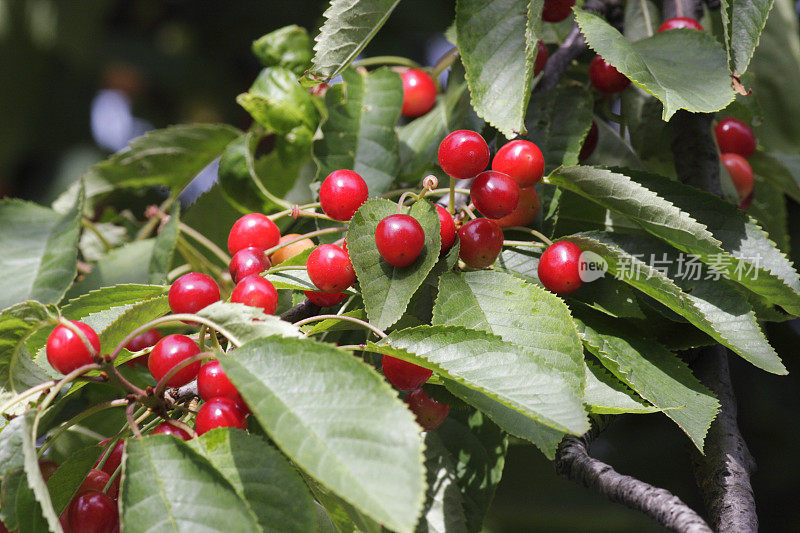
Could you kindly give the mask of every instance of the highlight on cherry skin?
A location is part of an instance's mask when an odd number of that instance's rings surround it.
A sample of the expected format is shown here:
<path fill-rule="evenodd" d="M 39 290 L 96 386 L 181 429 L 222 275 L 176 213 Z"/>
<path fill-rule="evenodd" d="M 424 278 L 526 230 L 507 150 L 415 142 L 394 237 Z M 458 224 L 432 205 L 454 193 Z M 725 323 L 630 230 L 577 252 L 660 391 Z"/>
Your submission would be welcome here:
<path fill-rule="evenodd" d="M 355 283 L 356 275 L 351 263 L 349 256 L 342 248 L 332 244 L 323 244 L 312 251 L 307 260 L 306 265 L 309 278 L 320 291 L 330 293 L 340 293 Z"/>
<path fill-rule="evenodd" d="M 168 296 L 169 306 L 173 313 L 184 313 L 193 314 L 220 300 L 220 292 L 219 287 L 214 279 L 205 273 L 191 272 L 181 276 L 172 283 Z"/>
<path fill-rule="evenodd" d="M 560 241 L 550 245 L 540 257 L 537 270 L 538 277 L 542 284 L 549 290 L 557 294 L 568 294 L 577 290 L 583 283 L 580 274 L 582 260 L 582 251 L 578 246 L 569 241 Z"/>
<path fill-rule="evenodd" d="M 659 33 L 666 31 L 685 28 L 701 31 L 705 31 L 702 25 L 694 19 L 687 17 L 675 17 L 670 19 L 665 20 L 657 30 Z"/>
<path fill-rule="evenodd" d="M 492 161 L 492 170 L 508 175 L 521 187 L 531 187 L 540 181 L 543 177 L 545 166 L 543 154 L 536 144 L 526 140 L 519 139 L 504 144 L 497 152 Z"/>
<path fill-rule="evenodd" d="M 229 272 L 234 282 L 237 283 L 248 276 L 262 273 L 271 266 L 271 262 L 266 256 L 263 249 L 252 247 L 247 247 L 236 252 L 231 259 L 229 266 Z"/>
<path fill-rule="evenodd" d="M 187 336 L 178 334 L 173 334 L 165 337 L 157 343 L 150 353 L 148 367 L 154 379 L 160 380 L 177 365 L 200 352 L 199 347 L 196 342 Z M 166 384 L 170 387 L 178 387 L 188 383 L 196 378 L 200 369 L 201 361 L 195 361 L 180 369 L 167 380 Z"/>
<path fill-rule="evenodd" d="M 265 215 L 258 213 L 250 213 L 239 218 L 233 225 L 229 233 L 228 242 L 228 249 L 231 254 L 234 254 L 240 250 L 250 247 L 266 250 L 271 248 L 278 244 L 280 237 L 280 231 L 276 224 Z"/>
<path fill-rule="evenodd" d="M 319 193 L 320 204 L 323 212 L 334 220 L 343 221 L 349 221 L 358 209 L 368 199 L 368 187 L 364 179 L 355 171 L 343 169 L 331 172 L 323 181 Z"/>
<path fill-rule="evenodd" d="M 432 109 L 436 101 L 437 91 L 435 82 L 429 73 L 424 70 L 416 68 L 409 68 L 402 71 L 400 75 L 402 80 L 403 88 L 403 102 L 401 112 L 403 116 L 411 118 L 422 116 Z"/>
<path fill-rule="evenodd" d="M 719 149 L 722 154 L 729 153 L 735 153 L 748 160 L 755 153 L 757 145 L 756 139 L 753 131 L 746 123 L 734 117 L 726 117 L 718 122 L 714 129 L 715 136 Z"/>
<path fill-rule="evenodd" d="M 65 375 L 83 366 L 94 362 L 92 354 L 82 338 L 71 328 L 61 323 L 52 331 L 48 337 L 46 345 L 47 360 L 54 369 Z M 82 332 L 96 353 L 100 352 L 100 340 L 96 332 L 85 323 L 77 321 L 70 321 L 73 327 Z"/>
<path fill-rule="evenodd" d="M 396 267 L 406 267 L 414 263 L 424 248 L 425 240 L 424 230 L 418 221 L 410 215 L 402 214 L 395 214 L 386 217 L 379 222 L 375 232 L 375 244 L 380 255 L 389 264 Z"/>
<path fill-rule="evenodd" d="M 443 171 L 453 178 L 460 179 L 469 179 L 474 177 L 485 169 L 489 163 L 491 155 L 488 145 L 481 135 L 471 130 L 456 130 L 445 137 L 440 144 L 438 150 L 438 162 Z"/>
<path fill-rule="evenodd" d="M 517 205 L 519 198 L 519 188 L 516 182 L 508 175 L 494 170 L 490 170 L 481 173 L 473 179 L 470 189 L 470 196 L 477 210 L 487 218 L 496 219 L 506 216 L 513 212 Z"/>

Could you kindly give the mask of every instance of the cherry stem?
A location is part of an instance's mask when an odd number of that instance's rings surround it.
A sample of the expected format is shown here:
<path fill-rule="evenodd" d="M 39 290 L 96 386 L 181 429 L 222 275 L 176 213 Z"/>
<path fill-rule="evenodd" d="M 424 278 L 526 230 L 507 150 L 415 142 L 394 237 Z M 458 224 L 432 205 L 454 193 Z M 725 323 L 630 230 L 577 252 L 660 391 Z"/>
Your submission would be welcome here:
<path fill-rule="evenodd" d="M 512 226 L 504 229 L 511 231 L 516 231 L 527 232 L 541 240 L 544 244 L 548 246 L 552 245 L 552 241 L 547 237 L 541 233 L 531 228 L 519 226 Z"/>
<path fill-rule="evenodd" d="M 273 221 L 277 220 L 283 217 L 292 215 L 295 212 L 304 211 L 302 210 L 312 209 L 320 207 L 320 202 L 315 202 L 302 205 L 295 205 L 290 208 L 268 216 L 269 219 Z"/>
<path fill-rule="evenodd" d="M 263 252 L 267 256 L 272 255 L 274 252 L 292 244 L 308 238 L 310 238 L 327 234 L 337 233 L 347 231 L 347 227 L 341 226 L 343 227 L 323 228 L 325 229 L 316 230 L 283 242 Z"/>
<path fill-rule="evenodd" d="M 165 421 L 168 423 L 174 425 L 185 431 L 193 438 L 197 437 L 198 435 L 195 430 L 195 429 L 190 426 L 184 422 L 178 419 L 170 419 Z"/>
<path fill-rule="evenodd" d="M 38 409 L 42 411 L 46 409 L 66 384 L 71 382 L 78 377 L 90 371 L 102 369 L 100 365 L 96 363 L 89 363 L 91 364 L 84 365 L 74 370 L 65 376 L 54 385 L 48 394 L 40 404 L 39 403 Z"/>
<path fill-rule="evenodd" d="M 81 225 L 85 228 L 92 232 L 98 239 L 104 247 L 106 251 L 110 251 L 113 247 L 109 242 L 102 234 L 94 223 L 87 217 L 82 217 L 81 221 Z"/>
<path fill-rule="evenodd" d="M 145 391 L 127 380 L 117 369 L 114 364 L 113 359 L 109 359 L 104 365 L 104 370 L 108 373 L 109 381 L 114 382 L 126 391 L 140 398 L 146 396 Z"/>
<path fill-rule="evenodd" d="M 400 197 L 397 203 L 397 214 L 403 213 L 402 212 L 406 198 L 411 197 L 417 200 L 422 197 L 411 191 L 405 191 Z"/>
<path fill-rule="evenodd" d="M 111 486 L 114 482 L 121 474 L 122 464 L 117 466 L 117 467 L 109 478 L 102 491 L 103 493 L 107 494 Z"/>
<path fill-rule="evenodd" d="M 167 275 L 167 279 L 170 283 L 176 279 L 182 274 L 190 272 L 192 269 L 191 265 L 187 264 L 184 264 L 170 271 Z"/>
<path fill-rule="evenodd" d="M 206 351 L 195 355 L 185 359 L 171 368 L 158 382 L 155 388 L 154 394 L 158 397 L 162 395 L 167 387 L 167 382 L 182 369 L 196 362 L 211 359 L 215 357 L 214 352 Z"/>
<path fill-rule="evenodd" d="M 199 345 L 201 351 L 205 351 L 205 343 L 206 335 L 208 328 L 205 324 L 203 324 L 200 329 L 198 341 L 198 345 Z"/>
<path fill-rule="evenodd" d="M 306 265 L 287 265 L 283 266 L 279 265 L 269 269 L 267 272 L 269 274 L 285 271 L 302 270 L 306 270 Z"/>
<path fill-rule="evenodd" d="M 459 56 L 459 52 L 457 47 L 453 47 L 453 48 L 443 55 L 431 70 L 431 76 L 436 80 L 441 73 L 448 67 L 452 65 Z"/>
<path fill-rule="evenodd" d="M 329 314 L 327 315 L 318 315 L 301 320 L 294 323 L 295 326 L 300 327 L 311 322 L 329 319 L 349 321 L 362 326 L 370 330 L 380 338 L 385 338 L 388 336 L 385 332 L 363 320 L 357 318 L 344 315 L 335 315 Z M 310 333 L 306 333 L 307 336 Z"/>
<path fill-rule="evenodd" d="M 532 241 L 524 241 L 508 240 L 504 240 L 503 243 L 504 246 L 510 246 L 531 247 L 535 247 L 540 248 L 547 246 L 543 243 Z"/>
<path fill-rule="evenodd" d="M 383 198 L 388 198 L 399 195 L 406 192 L 414 192 L 414 189 L 395 189 L 397 190 L 390 191 L 380 196 Z M 450 189 L 449 187 L 447 188 L 438 188 L 430 190 L 425 194 L 438 195 L 443 195 L 449 193 Z M 470 190 L 466 189 L 456 188 L 454 192 L 462 194 L 470 194 Z"/>
<path fill-rule="evenodd" d="M 470 218 L 471 219 L 476 219 L 477 217 L 472 210 L 470 206 L 465 205 L 461 208 L 462 212 L 466 213 Z"/>
<path fill-rule="evenodd" d="M 111 401 L 102 403 L 85 410 L 63 423 L 51 433 L 40 447 L 38 451 L 38 456 L 41 457 L 44 453 L 59 436 L 73 426 L 77 424 L 86 418 L 98 412 L 111 408 L 127 405 L 128 401 L 125 399 L 117 399 Z"/>
<path fill-rule="evenodd" d="M 450 214 L 453 215 L 455 214 L 455 206 L 456 180 L 450 175 L 450 182 L 448 204 L 447 209 Z"/>
<path fill-rule="evenodd" d="M 142 438 L 142 434 L 134 418 L 134 411 L 136 407 L 135 402 L 130 402 L 126 410 L 126 416 L 128 424 L 131 430 L 136 438 Z"/>
<path fill-rule="evenodd" d="M 192 238 L 196 241 L 204 246 L 221 260 L 226 265 L 230 263 L 231 257 L 214 243 L 203 235 L 183 222 L 179 222 L 179 230 Z"/>
<path fill-rule="evenodd" d="M 51 381 L 45 382 L 30 388 L 17 394 L 0 407 L 0 414 L 5 413 L 9 408 L 23 400 L 41 391 L 45 391 L 57 383 L 57 379 Z"/>
<path fill-rule="evenodd" d="M 135 240 L 142 240 L 148 238 L 152 232 L 156 229 L 161 221 L 161 217 L 156 216 L 150 218 L 137 234 Z M 175 200 L 177 197 L 172 195 L 168 198 L 157 207 L 160 212 L 166 212 Z"/>
<path fill-rule="evenodd" d="M 66 319 L 62 316 L 63 317 L 59 317 L 58 322 L 69 329 L 79 337 L 89 352 L 93 359 L 97 358 L 98 353 L 83 331 L 70 321 Z"/>
<path fill-rule="evenodd" d="M 416 68 L 420 67 L 419 63 L 405 57 L 384 55 L 385 56 L 375 56 L 366 58 L 353 62 L 354 67 L 363 67 L 379 65 L 394 65 L 407 66 L 412 68 Z"/>

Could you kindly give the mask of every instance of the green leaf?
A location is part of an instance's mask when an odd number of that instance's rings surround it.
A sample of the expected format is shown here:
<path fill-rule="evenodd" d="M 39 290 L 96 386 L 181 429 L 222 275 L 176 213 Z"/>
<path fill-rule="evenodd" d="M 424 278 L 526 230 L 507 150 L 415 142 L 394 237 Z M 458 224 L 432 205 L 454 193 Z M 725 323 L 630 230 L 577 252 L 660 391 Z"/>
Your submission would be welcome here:
<path fill-rule="evenodd" d="M 790 250 L 790 236 L 788 230 L 788 222 L 785 196 L 781 190 L 758 174 L 755 174 L 753 200 L 747 211 L 767 233 L 770 239 L 774 241 L 778 247 L 783 253 L 788 255 Z"/>
<path fill-rule="evenodd" d="M 593 161 L 602 162 L 602 166 L 619 166 L 646 171 L 647 167 L 642 161 L 638 155 L 647 153 L 641 147 L 634 150 L 628 142 L 620 137 L 617 131 L 610 125 L 600 118 L 596 117 L 594 121 L 598 128 L 598 144 L 594 151 L 587 161 Z M 651 119 L 643 122 L 641 136 L 652 135 L 654 131 L 659 133 L 662 123 L 658 118 L 660 112 Z M 669 164 L 674 168 L 671 150 L 669 156 Z M 635 89 L 625 90 L 623 98 Z M 655 99 L 651 99 L 656 105 L 661 107 Z M 662 144 L 664 139 L 658 139 Z M 652 165 L 652 160 L 647 162 Z"/>
<path fill-rule="evenodd" d="M 344 83 L 331 87 L 325 94 L 325 104 L 330 114 L 322 126 L 323 138 L 315 142 L 313 148 L 319 167 L 318 175 L 322 177 L 337 169 L 352 169 L 363 177 L 367 184 L 371 195 L 380 194 L 387 191 L 400 169 L 400 161 L 398 153 L 398 139 L 395 126 L 400 116 L 403 96 L 402 83 L 398 73 L 386 68 L 382 68 L 367 74 L 349 68 L 342 73 Z"/>
<path fill-rule="evenodd" d="M 9 531 L 16 531 L 18 527 L 18 518 L 16 512 L 16 500 L 19 490 L 28 490 L 24 472 L 21 467 L 5 477 L 0 485 L 0 519 Z M 21 483 L 25 486 L 20 487 Z"/>
<path fill-rule="evenodd" d="M 456 462 L 442 442 L 437 432 L 426 432 L 425 441 L 425 464 L 428 490 L 422 516 L 416 530 L 417 533 L 440 533 L 467 530 L 466 520 L 462 504 L 463 497 L 458 484 L 458 476 L 456 468 Z"/>
<path fill-rule="evenodd" d="M 19 417 L 25 419 L 19 428 L 21 435 L 23 459 L 23 467 L 26 474 L 26 480 L 28 487 L 32 490 L 19 492 L 17 496 L 17 514 L 20 524 L 20 531 L 61 531 L 58 515 L 55 513 L 47 486 L 42 476 L 38 461 L 36 445 L 36 427 L 39 419 L 45 411 L 29 411 Z M 20 512 L 20 496 L 28 496 L 32 493 L 33 498 L 28 498 L 29 504 L 22 507 L 28 510 Z M 36 518 L 30 522 L 26 519 L 32 518 L 32 513 Z M 35 526 L 30 528 L 26 527 L 29 523 Z"/>
<path fill-rule="evenodd" d="M 279 453 L 259 437 L 234 429 L 223 428 L 210 431 L 189 442 L 189 446 L 208 460 L 231 485 L 254 513 L 263 532 L 292 532 L 305 533 L 313 530 L 316 523 L 313 500 L 299 475 Z"/>
<path fill-rule="evenodd" d="M 221 124 L 193 124 L 175 126 L 151 132 L 133 141 L 128 149 L 117 153 L 90 169 L 89 173 L 93 179 L 101 179 L 119 188 L 136 188 L 152 186 L 170 187 L 175 195 L 186 186 L 196 175 L 221 154 L 229 143 L 242 133 L 235 128 Z"/>
<path fill-rule="evenodd" d="M 61 528 L 53 529 L 48 525 L 48 521 L 45 517 L 41 506 L 38 502 L 34 493 L 23 471 L 21 476 L 20 476 L 15 500 L 16 504 L 15 512 L 17 521 L 17 528 L 16 533 L 47 533 L 51 531 L 61 531 Z"/>
<path fill-rule="evenodd" d="M 536 0 L 457 0 L 455 21 L 459 51 L 465 70 L 473 105 L 477 113 L 509 139 L 525 132 L 524 117 L 529 100 L 533 79 L 533 68 L 536 56 L 541 23 L 540 15 L 543 2 Z"/>
<path fill-rule="evenodd" d="M 72 454 L 61 464 L 47 481 L 47 486 L 50 493 L 53 507 L 56 513 L 60 515 L 65 509 L 86 477 L 89 471 L 96 463 L 102 450 L 99 446 L 93 445 L 81 449 Z"/>
<path fill-rule="evenodd" d="M 278 335 L 284 337 L 297 337 L 301 335 L 298 328 L 291 324 L 282 320 L 277 316 L 265 314 L 261 308 L 253 307 L 237 303 L 217 302 L 204 308 L 196 314 L 211 321 L 216 325 L 216 329 L 231 340 L 235 345 L 239 346 L 252 340 L 273 335 Z"/>
<path fill-rule="evenodd" d="M 625 3 L 624 22 L 624 35 L 631 43 L 652 36 L 656 33 L 661 17 L 659 10 L 654 3 L 649 0 L 633 0 Z"/>
<path fill-rule="evenodd" d="M 82 189 L 69 212 L 62 215 L 48 208 L 15 199 L 0 200 L 0 226 L 7 229 L 0 233 L 0 247 L 3 251 L 0 263 L 0 310 L 27 300 L 36 300 L 45 304 L 58 303 L 74 280 L 77 270 L 77 249 L 80 232 L 80 222 L 84 199 Z"/>
<path fill-rule="evenodd" d="M 253 341 L 220 358 L 223 368 L 271 439 L 292 462 L 340 497 L 389 529 L 404 533 L 413 531 L 424 499 L 424 473 L 422 465 L 422 442 L 412 415 L 388 385 L 374 370 L 348 352 L 307 339 L 269 337 Z"/>
<path fill-rule="evenodd" d="M 326 82 L 340 73 L 357 57 L 386 21 L 400 0 L 332 0 L 330 5 L 323 15 L 325 21 L 316 40 L 314 48 L 315 53 L 312 66 L 301 81 L 306 87 Z"/>
<path fill-rule="evenodd" d="M 248 111 L 252 117 L 268 131 L 283 135 L 287 134 L 296 128 L 301 127 L 313 132 L 316 128 L 319 118 L 319 113 L 310 93 L 298 83 L 295 75 L 290 70 L 280 67 L 269 67 L 262 70 L 247 93 L 240 94 L 237 98 L 237 102 Z"/>
<path fill-rule="evenodd" d="M 759 41 L 760 36 L 766 24 L 767 18 L 773 4 L 772 0 L 763 1 L 747 0 L 722 0 L 720 10 L 725 34 L 724 38 L 730 61 L 730 68 L 735 75 L 740 76 L 746 71 Z"/>
<path fill-rule="evenodd" d="M 7 422 L 2 428 L 0 432 L 0 479 L 5 480 L 11 473 L 23 468 L 24 458 L 22 449 L 23 445 L 22 433 L 29 427 L 29 420 L 24 416 L 18 416 Z"/>
<path fill-rule="evenodd" d="M 434 207 L 425 200 L 416 202 L 411 208 L 409 212 L 421 225 L 425 233 L 425 246 L 416 261 L 408 267 L 393 267 L 383 260 L 375 245 L 375 231 L 380 221 L 387 216 L 397 213 L 397 204 L 383 199 L 373 199 L 362 205 L 351 220 L 347 236 L 348 247 L 356 274 L 359 282 L 367 313 L 371 323 L 380 329 L 386 329 L 398 321 L 405 312 L 412 297 L 437 262 L 441 246 L 438 216 Z"/>
<path fill-rule="evenodd" d="M 800 157 L 794 155 L 773 153 L 774 154 L 768 154 L 758 149 L 748 160 L 755 174 L 760 176 L 780 189 L 796 201 L 800 203 Z"/>
<path fill-rule="evenodd" d="M 278 66 L 287 68 L 295 74 L 300 75 L 310 66 L 312 57 L 312 42 L 305 28 L 294 25 L 288 25 L 271 32 L 254 41 L 252 45 L 252 51 L 264 67 Z"/>
<path fill-rule="evenodd" d="M 666 122 L 679 108 L 694 112 L 714 112 L 726 107 L 734 99 L 725 52 L 720 44 L 711 34 L 687 29 L 658 33 L 651 37 L 631 43 L 601 17 L 586 11 L 576 10 L 575 17 L 590 47 L 634 83 L 660 100 L 664 106 L 662 117 Z M 679 56 L 682 61 L 674 61 Z"/>
<path fill-rule="evenodd" d="M 167 282 L 167 273 L 169 272 L 179 234 L 180 214 L 180 204 L 176 203 L 170 210 L 169 219 L 156 236 L 152 254 L 150 257 L 148 268 L 150 274 L 148 281 L 151 284 L 163 284 Z"/>
<path fill-rule="evenodd" d="M 587 361 L 587 378 L 584 402 L 589 406 L 591 413 L 604 414 L 643 413 L 643 414 L 657 412 L 662 410 L 647 403 L 629 389 L 615 377 L 611 375 L 600 366 Z"/>
<path fill-rule="evenodd" d="M 129 532 L 186 531 L 198 529 L 237 532 L 261 531 L 254 515 L 220 471 L 183 441 L 169 436 L 157 435 L 126 441 L 125 454 L 120 496 L 121 522 L 124 530 Z"/>

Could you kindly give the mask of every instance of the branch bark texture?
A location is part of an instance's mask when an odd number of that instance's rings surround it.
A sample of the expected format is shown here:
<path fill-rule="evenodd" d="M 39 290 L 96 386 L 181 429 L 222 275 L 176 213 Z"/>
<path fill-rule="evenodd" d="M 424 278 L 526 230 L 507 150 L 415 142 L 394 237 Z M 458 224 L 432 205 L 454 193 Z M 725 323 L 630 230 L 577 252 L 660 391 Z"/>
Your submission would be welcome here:
<path fill-rule="evenodd" d="M 284 312 L 280 317 L 283 320 L 293 323 L 303 319 L 318 315 L 322 309 L 308 300 L 305 300 Z"/>

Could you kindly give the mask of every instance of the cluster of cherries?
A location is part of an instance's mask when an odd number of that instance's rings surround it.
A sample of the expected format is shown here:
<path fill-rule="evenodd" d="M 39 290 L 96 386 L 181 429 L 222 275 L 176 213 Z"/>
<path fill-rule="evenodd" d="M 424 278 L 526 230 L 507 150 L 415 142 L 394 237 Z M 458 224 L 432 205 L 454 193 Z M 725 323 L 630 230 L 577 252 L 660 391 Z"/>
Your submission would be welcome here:
<path fill-rule="evenodd" d="M 739 208 L 744 210 L 749 207 L 753 199 L 754 177 L 753 169 L 747 160 L 754 154 L 757 145 L 754 133 L 748 125 L 740 120 L 730 116 L 719 121 L 714 130 L 717 143 L 721 154 L 720 159 L 730 176 L 737 191 L 740 203 Z"/>

